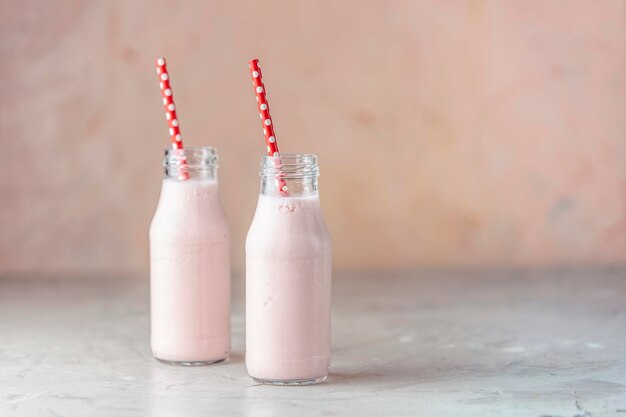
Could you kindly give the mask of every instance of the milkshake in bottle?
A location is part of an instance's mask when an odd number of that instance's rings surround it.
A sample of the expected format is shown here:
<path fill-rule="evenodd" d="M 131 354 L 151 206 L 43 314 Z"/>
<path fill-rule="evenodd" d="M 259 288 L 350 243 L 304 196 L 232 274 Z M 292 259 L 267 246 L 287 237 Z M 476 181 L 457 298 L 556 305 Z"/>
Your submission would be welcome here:
<path fill-rule="evenodd" d="M 151 344 L 153 355 L 159 360 L 175 364 L 188 365 L 201 365 L 222 361 L 228 357 L 230 340 L 230 232 L 218 194 L 216 149 L 208 147 L 166 150 L 165 162 L 165 176 L 163 180 L 160 198 L 150 229 Z"/>
<path fill-rule="evenodd" d="M 318 168 L 316 156 L 281 154 L 280 157 L 265 156 L 262 160 L 261 189 L 254 218 L 248 233 L 246 243 L 246 363 L 249 374 L 257 381 L 270 384 L 311 384 L 326 380 L 330 361 L 331 263 L 331 240 L 323 218 L 317 186 Z"/>

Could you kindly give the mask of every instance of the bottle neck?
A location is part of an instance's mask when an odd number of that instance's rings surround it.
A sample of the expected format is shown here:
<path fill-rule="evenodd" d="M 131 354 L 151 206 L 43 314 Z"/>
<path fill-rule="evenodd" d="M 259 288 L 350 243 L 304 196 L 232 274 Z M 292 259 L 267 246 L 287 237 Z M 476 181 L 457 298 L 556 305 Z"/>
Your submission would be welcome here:
<path fill-rule="evenodd" d="M 165 156 L 163 164 L 164 168 L 164 175 L 166 179 L 183 180 L 217 180 L 218 157 L 216 149 L 211 147 L 190 147 L 182 149 L 169 149 L 165 151 Z"/>
<path fill-rule="evenodd" d="M 300 197 L 318 194 L 318 182 L 317 177 L 312 176 L 303 178 L 281 178 L 274 176 L 262 176 L 260 194 L 265 195 L 289 197 Z M 286 192 L 282 190 L 282 188 L 286 186 Z"/>
<path fill-rule="evenodd" d="M 285 197 L 298 197 L 318 194 L 318 183 L 319 169 L 316 156 L 311 154 L 283 154 L 279 156 L 264 156 L 261 162 L 261 185 L 260 194 Z"/>

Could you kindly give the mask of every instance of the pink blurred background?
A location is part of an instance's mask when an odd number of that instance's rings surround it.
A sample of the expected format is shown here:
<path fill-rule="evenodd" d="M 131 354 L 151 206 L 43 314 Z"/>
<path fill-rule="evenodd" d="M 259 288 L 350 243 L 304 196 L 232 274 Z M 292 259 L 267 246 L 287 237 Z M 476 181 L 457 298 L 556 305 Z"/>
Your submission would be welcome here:
<path fill-rule="evenodd" d="M 373 1 L 155 2 L 89 1 L 46 2 L 32 0 L 1 3 L 0 26 L 3 87 L 0 91 L 0 136 L 5 154 L 1 179 L 0 276 L 147 274 L 147 231 L 160 189 L 162 152 L 169 142 L 153 63 L 156 56 L 167 56 L 186 145 L 212 145 L 219 148 L 221 193 L 232 226 L 234 271 L 243 272 L 243 244 L 258 196 L 258 165 L 264 146 L 246 61 L 260 57 L 282 152 L 314 152 L 320 157 L 322 202 L 334 242 L 335 270 L 408 269 L 422 267 L 476 267 L 626 264 L 626 1 Z"/>

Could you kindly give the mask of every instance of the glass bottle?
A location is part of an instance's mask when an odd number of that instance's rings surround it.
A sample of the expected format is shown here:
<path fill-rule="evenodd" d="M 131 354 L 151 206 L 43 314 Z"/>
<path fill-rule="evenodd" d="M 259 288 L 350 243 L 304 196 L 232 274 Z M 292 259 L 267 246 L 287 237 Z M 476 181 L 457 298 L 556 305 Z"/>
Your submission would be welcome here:
<path fill-rule="evenodd" d="M 278 157 L 265 156 L 261 164 L 261 188 L 256 210 L 246 241 L 246 363 L 249 375 L 259 382 L 268 384 L 289 385 L 315 384 L 326 379 L 330 362 L 331 280 L 331 240 L 321 210 L 318 188 L 319 169 L 316 156 L 309 154 L 283 154 Z"/>
<path fill-rule="evenodd" d="M 218 190 L 216 149 L 211 147 L 191 147 L 177 150 L 170 149 L 165 152 L 164 167 L 165 175 L 163 179 L 160 199 L 150 227 L 150 290 L 151 312 L 151 344 L 153 355 L 159 360 L 173 364 L 186 365 L 203 365 L 222 361 L 229 356 L 230 344 L 230 231 L 220 200 Z"/>

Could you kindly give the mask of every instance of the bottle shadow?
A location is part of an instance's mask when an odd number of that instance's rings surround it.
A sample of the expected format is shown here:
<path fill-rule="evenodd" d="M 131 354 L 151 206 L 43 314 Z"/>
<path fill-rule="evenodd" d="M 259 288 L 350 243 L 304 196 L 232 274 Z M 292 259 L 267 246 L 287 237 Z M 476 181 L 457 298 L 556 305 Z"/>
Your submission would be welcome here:
<path fill-rule="evenodd" d="M 364 385 L 371 386 L 384 386 L 388 388 L 399 387 L 418 384 L 426 382 L 421 377 L 418 371 L 413 372 L 406 370 L 397 370 L 393 372 L 387 372 L 373 369 L 375 370 L 350 371 L 342 372 L 334 371 L 330 372 L 326 383 L 335 387 L 346 386 Z"/>
<path fill-rule="evenodd" d="M 239 363 L 243 364 L 245 361 L 245 355 L 243 352 L 235 351 L 231 351 L 228 358 L 227 363 L 237 364 Z"/>
<path fill-rule="evenodd" d="M 392 389 L 425 384 L 453 382 L 468 378 L 484 376 L 489 372 L 487 368 L 458 363 L 451 363 L 447 364 L 425 364 L 421 366 L 390 367 L 378 366 L 364 369 L 332 370 L 328 376 L 327 383 L 337 387 L 346 386 L 360 386 L 379 387 L 387 389 Z"/>

